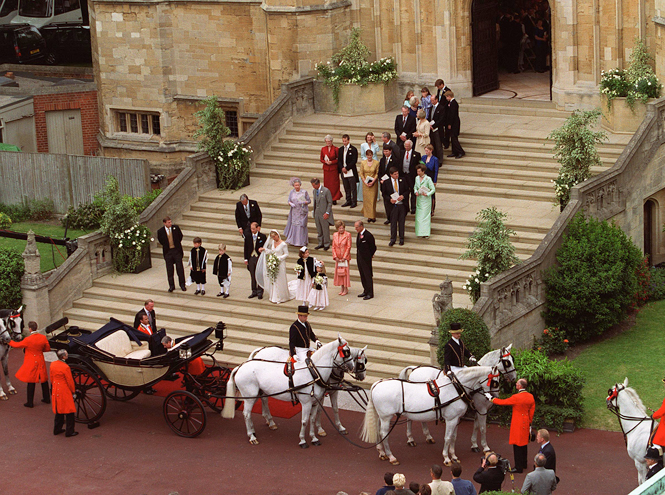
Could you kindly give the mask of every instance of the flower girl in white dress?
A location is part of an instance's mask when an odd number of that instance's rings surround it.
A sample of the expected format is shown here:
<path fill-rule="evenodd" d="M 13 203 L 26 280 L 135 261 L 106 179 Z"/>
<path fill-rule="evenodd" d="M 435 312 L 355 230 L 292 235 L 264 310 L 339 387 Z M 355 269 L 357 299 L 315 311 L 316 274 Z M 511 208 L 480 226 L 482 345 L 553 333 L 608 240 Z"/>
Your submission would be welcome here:
<path fill-rule="evenodd" d="M 297 274 L 297 283 L 296 298 L 299 302 L 302 301 L 303 305 L 307 305 L 308 298 L 312 284 L 312 278 L 316 275 L 315 266 L 315 259 L 309 255 L 309 251 L 305 245 L 299 251 L 299 258 L 297 262 L 295 270 Z"/>
<path fill-rule="evenodd" d="M 317 260 L 315 264 L 316 268 L 316 275 L 312 280 L 312 287 L 309 293 L 308 300 L 309 306 L 314 310 L 322 310 L 329 305 L 329 301 L 327 287 L 327 277 L 325 273 L 325 267 L 323 262 Z"/>

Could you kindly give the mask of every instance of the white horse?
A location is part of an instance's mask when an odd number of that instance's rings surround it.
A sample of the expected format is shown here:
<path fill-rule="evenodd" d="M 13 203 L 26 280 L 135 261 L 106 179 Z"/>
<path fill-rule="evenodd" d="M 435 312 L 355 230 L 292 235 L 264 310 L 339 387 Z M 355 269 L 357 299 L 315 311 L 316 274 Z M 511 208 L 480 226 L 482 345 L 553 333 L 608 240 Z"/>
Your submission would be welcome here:
<path fill-rule="evenodd" d="M 300 448 L 308 448 L 305 433 L 311 417 L 312 406 L 323 398 L 328 380 L 334 367 L 342 367 L 347 371 L 351 371 L 350 356 L 350 349 L 346 341 L 340 335 L 337 339 L 324 345 L 311 356 L 312 369 L 305 363 L 296 363 L 293 375 L 293 389 L 290 389 L 288 377 L 284 374 L 284 364 L 254 360 L 247 361 L 234 369 L 227 384 L 225 404 L 221 416 L 228 419 L 234 418 L 236 387 L 244 403 L 243 413 L 250 443 L 258 444 L 251 416 L 253 406 L 257 399 L 267 396 L 280 400 L 291 401 L 293 391 L 302 405 L 302 412 L 300 436 Z M 320 445 L 318 438 L 311 434 L 312 445 Z"/>
<path fill-rule="evenodd" d="M 16 389 L 11 385 L 8 364 L 8 357 L 10 348 L 9 343 L 11 340 L 20 341 L 22 337 L 23 321 L 21 315 L 22 306 L 17 310 L 6 309 L 0 310 L 0 360 L 5 378 L 6 383 L 9 395 L 17 394 Z M 3 389 L 0 382 L 0 400 L 9 400 Z"/>
<path fill-rule="evenodd" d="M 380 380 L 372 386 L 362 429 L 361 438 L 367 443 L 376 443 L 380 460 L 389 460 L 392 465 L 400 464 L 390 450 L 388 439 L 391 420 L 394 415 L 404 415 L 407 419 L 419 421 L 445 420 L 446 426 L 444 447 L 442 454 L 446 465 L 450 465 L 450 460 L 458 461 L 454 451 L 458 422 L 467 409 L 467 404 L 448 377 L 442 373 L 434 382 L 438 388 L 439 405 L 431 394 L 429 384 L 412 382 L 396 379 Z M 497 369 L 484 366 L 477 366 L 460 370 L 456 375 L 467 397 L 490 392 L 499 381 L 495 379 L 500 376 Z"/>
<path fill-rule="evenodd" d="M 362 348 L 350 347 L 350 356 L 347 361 L 352 365 L 350 372 L 356 381 L 363 381 L 366 376 L 366 368 L 367 358 L 365 354 L 367 346 Z M 289 350 L 278 346 L 271 346 L 256 349 L 250 354 L 249 359 L 258 359 L 266 361 L 274 361 L 285 364 L 289 356 Z M 334 415 L 334 422 L 337 429 L 341 434 L 347 435 L 348 431 L 341 423 L 339 415 L 338 396 L 338 390 L 333 389 L 328 392 Z M 314 405 L 315 411 L 313 415 L 316 419 L 315 422 L 310 422 L 311 427 L 310 436 L 313 436 L 313 429 L 316 428 L 318 436 L 325 437 L 327 434 L 321 424 L 322 409 L 318 407 L 318 403 Z M 267 397 L 262 396 L 262 414 L 269 428 L 273 430 L 278 429 L 270 413 Z M 343 381 L 344 375 L 344 368 L 334 368 L 329 380 L 331 386 L 337 386 Z"/>
<path fill-rule="evenodd" d="M 474 453 L 479 451 L 477 439 L 480 432 L 481 445 L 486 453 L 490 450 L 486 438 L 487 426 L 487 414 L 493 404 L 482 394 L 475 394 L 472 401 L 476 411 L 474 422 L 474 426 L 471 439 L 471 449 Z M 513 357 L 511 353 L 512 343 L 509 346 L 494 350 L 487 353 L 477 363 L 481 366 L 497 367 L 500 374 L 511 381 L 515 381 L 517 377 Z M 438 379 L 443 372 L 440 368 L 429 366 L 410 366 L 403 369 L 400 373 L 399 378 L 413 382 L 425 382 Z M 412 434 L 412 422 L 407 419 L 407 445 L 415 447 L 416 443 Z M 422 430 L 428 444 L 436 443 L 425 422 L 422 422 Z"/>
<path fill-rule="evenodd" d="M 636 391 L 628 386 L 628 377 L 622 384 L 617 384 L 608 391 L 608 396 L 606 400 L 608 409 L 618 417 L 626 443 L 628 455 L 633 459 L 638 473 L 638 484 L 642 484 L 646 479 L 648 467 L 644 459 L 648 445 L 651 431 L 656 429 L 658 422 L 651 419 Z"/>

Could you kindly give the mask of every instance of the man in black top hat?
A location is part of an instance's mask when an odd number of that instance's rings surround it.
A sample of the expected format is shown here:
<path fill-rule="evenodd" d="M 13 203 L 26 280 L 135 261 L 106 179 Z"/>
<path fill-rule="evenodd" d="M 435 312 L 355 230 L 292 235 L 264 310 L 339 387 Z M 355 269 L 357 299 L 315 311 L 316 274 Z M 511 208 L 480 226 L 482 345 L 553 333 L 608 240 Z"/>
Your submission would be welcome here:
<path fill-rule="evenodd" d="M 450 340 L 446 343 L 444 350 L 444 370 L 447 374 L 452 371 L 454 372 L 465 365 L 465 360 L 468 359 L 471 364 L 476 365 L 476 359 L 461 340 L 461 335 L 464 330 L 460 323 L 453 322 L 451 323 L 449 332 L 451 336 Z"/>
<path fill-rule="evenodd" d="M 298 306 L 297 315 L 297 320 L 291 326 L 289 332 L 289 349 L 291 358 L 298 362 L 304 362 L 309 351 L 315 351 L 311 344 L 316 343 L 317 348 L 321 346 L 308 321 L 309 310 L 308 306 Z"/>
<path fill-rule="evenodd" d="M 644 459 L 648 467 L 648 470 L 646 476 L 646 481 L 652 477 L 662 469 L 663 469 L 663 458 L 659 448 L 652 447 L 647 449 L 647 452 Z"/>

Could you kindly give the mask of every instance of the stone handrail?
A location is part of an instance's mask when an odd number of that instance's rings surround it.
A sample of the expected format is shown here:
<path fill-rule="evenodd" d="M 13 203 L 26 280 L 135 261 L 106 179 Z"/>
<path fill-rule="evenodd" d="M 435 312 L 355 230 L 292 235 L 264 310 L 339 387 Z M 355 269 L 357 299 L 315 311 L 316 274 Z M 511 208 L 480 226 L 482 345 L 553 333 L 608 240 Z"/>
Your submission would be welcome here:
<path fill-rule="evenodd" d="M 626 203 L 631 194 L 631 183 L 640 173 L 642 167 L 649 163 L 658 149 L 665 141 L 665 97 L 647 105 L 646 117 L 613 167 L 572 188 L 570 201 L 532 256 L 524 262 L 481 284 L 481 296 L 472 309 L 480 315 L 489 327 L 493 346 L 503 345 L 512 342 L 519 346 L 529 346 L 532 342 L 532 337 L 541 332 L 544 327 L 542 313 L 546 299 L 543 278 L 543 272 L 556 264 L 556 252 L 563 242 L 563 236 L 570 221 L 580 211 L 601 220 L 607 220 L 626 210 Z"/>

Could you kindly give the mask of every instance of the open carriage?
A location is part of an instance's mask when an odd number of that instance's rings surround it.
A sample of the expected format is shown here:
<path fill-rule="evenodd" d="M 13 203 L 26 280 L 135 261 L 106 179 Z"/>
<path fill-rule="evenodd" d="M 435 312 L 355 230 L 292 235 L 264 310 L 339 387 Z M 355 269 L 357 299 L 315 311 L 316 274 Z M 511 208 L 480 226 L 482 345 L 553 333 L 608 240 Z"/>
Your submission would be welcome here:
<path fill-rule="evenodd" d="M 177 434 L 184 437 L 195 437 L 201 434 L 206 426 L 206 412 L 204 405 L 217 412 L 221 411 L 230 370 L 217 365 L 212 354 L 207 354 L 210 349 L 222 350 L 226 333 L 225 324 L 221 322 L 197 334 L 176 338 L 172 348 L 166 349 L 161 345 L 159 333 L 151 337 L 113 318 L 95 332 L 74 326 L 54 334 L 69 321 L 64 318 L 46 328 L 52 336 L 49 341 L 52 349 L 66 349 L 69 355 L 67 361 L 71 368 L 76 387 L 76 422 L 95 425 L 104 414 L 107 404 L 107 398 L 117 401 L 130 400 L 160 381 L 178 379 L 181 374 L 184 389 L 171 392 L 163 401 L 163 413 L 168 426 Z M 204 355 L 211 359 L 214 365 L 206 367 L 204 372 L 193 376 L 188 370 L 188 364 L 195 359 Z M 213 332 L 216 342 L 210 339 Z"/>

